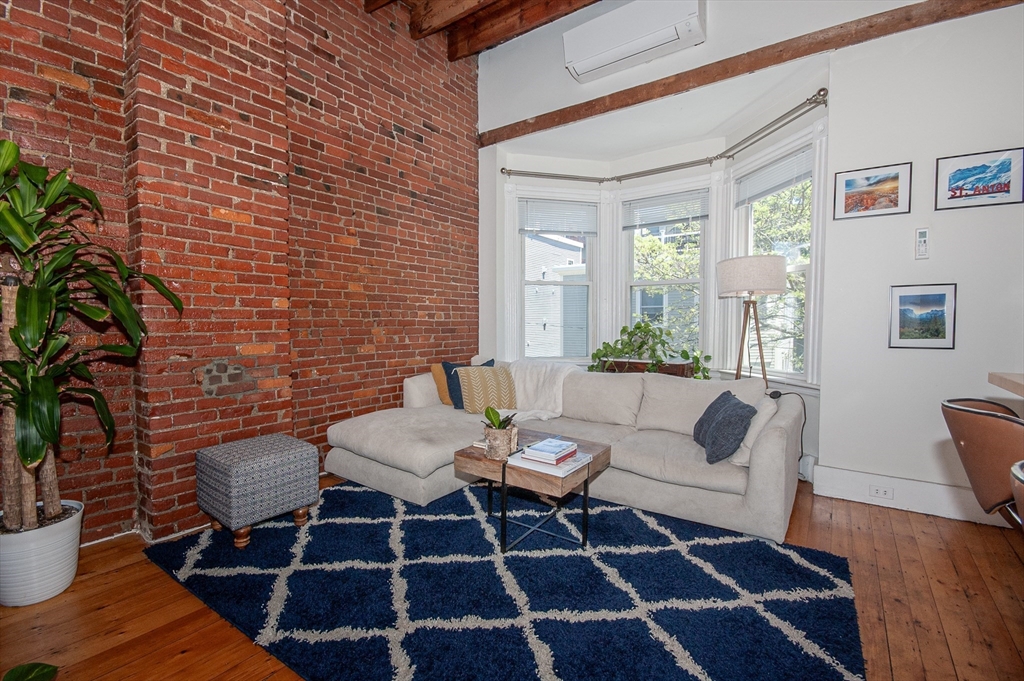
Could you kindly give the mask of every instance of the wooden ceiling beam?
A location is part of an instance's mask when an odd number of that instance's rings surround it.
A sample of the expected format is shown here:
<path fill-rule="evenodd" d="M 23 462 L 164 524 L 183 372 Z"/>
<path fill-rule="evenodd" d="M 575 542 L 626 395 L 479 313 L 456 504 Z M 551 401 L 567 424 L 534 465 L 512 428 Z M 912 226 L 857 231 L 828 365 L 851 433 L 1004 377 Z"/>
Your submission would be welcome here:
<path fill-rule="evenodd" d="M 412 5 L 410 25 L 410 31 L 412 39 L 417 40 L 442 30 L 462 19 L 498 1 L 499 0 L 414 0 Z"/>
<path fill-rule="evenodd" d="M 481 52 L 567 15 L 593 3 L 598 0 L 500 0 L 467 17 L 448 28 L 448 59 L 454 61 Z"/>
<path fill-rule="evenodd" d="M 364 0 L 364 9 L 366 13 L 371 13 L 395 1 L 396 0 Z"/>
<path fill-rule="evenodd" d="M 924 0 L 926 1 L 855 20 L 774 44 L 687 71 L 483 132 L 479 136 L 480 147 L 485 147 L 537 132 L 562 126 L 592 117 L 681 93 L 714 83 L 808 56 L 846 47 L 908 30 L 1022 3 L 1024 0 Z"/>

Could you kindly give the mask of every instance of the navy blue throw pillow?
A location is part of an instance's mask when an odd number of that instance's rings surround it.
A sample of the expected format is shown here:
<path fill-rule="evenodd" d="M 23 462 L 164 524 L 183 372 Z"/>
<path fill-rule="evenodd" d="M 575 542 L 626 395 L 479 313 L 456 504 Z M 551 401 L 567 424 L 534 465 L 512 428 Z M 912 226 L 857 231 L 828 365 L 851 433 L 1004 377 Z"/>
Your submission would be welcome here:
<path fill-rule="evenodd" d="M 756 408 L 743 402 L 734 396 L 730 391 L 726 391 L 711 403 L 694 426 L 694 441 L 705 448 L 707 463 L 713 464 L 723 460 L 734 454 L 741 444 L 753 417 L 757 412 Z"/>
<path fill-rule="evenodd" d="M 464 402 L 462 393 L 460 380 L 456 369 L 462 367 L 471 366 L 467 364 L 458 364 L 447 362 L 441 362 L 446 379 L 450 399 L 454 408 L 460 410 L 464 409 Z M 494 360 L 492 359 L 478 366 L 494 366 Z"/>

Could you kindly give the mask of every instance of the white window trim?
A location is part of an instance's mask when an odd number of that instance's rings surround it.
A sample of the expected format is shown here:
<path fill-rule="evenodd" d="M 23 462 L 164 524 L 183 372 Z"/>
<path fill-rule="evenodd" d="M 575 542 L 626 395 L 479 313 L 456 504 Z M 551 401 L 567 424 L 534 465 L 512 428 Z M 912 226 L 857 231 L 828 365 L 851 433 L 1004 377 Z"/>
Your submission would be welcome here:
<path fill-rule="evenodd" d="M 583 190 L 521 185 L 508 182 L 505 186 L 505 202 L 503 238 L 505 269 L 503 279 L 505 292 L 504 301 L 503 330 L 498 336 L 498 356 L 513 359 L 525 358 L 525 342 L 523 320 L 525 302 L 523 270 L 524 265 L 523 239 L 518 228 L 518 204 L 520 199 L 532 199 L 594 203 L 598 206 L 598 236 L 588 238 L 588 277 L 590 293 L 588 300 L 589 327 L 588 332 L 588 345 L 591 349 L 596 345 L 599 307 L 596 301 L 598 277 L 595 264 L 600 263 L 602 226 L 605 217 L 603 208 L 602 195 L 608 193 L 597 190 Z M 558 358 L 562 361 L 590 361 L 586 358 Z"/>
<path fill-rule="evenodd" d="M 614 224 L 612 238 L 618 242 L 618 257 L 614 265 L 617 276 L 616 289 L 613 295 L 617 303 L 607 329 L 602 329 L 601 338 L 616 339 L 622 326 L 631 324 L 631 288 L 635 283 L 632 277 L 633 242 L 632 233 L 623 231 L 623 204 L 631 201 L 692 191 L 709 190 L 709 216 L 701 234 L 701 252 L 698 279 L 704 283 L 700 291 L 700 305 L 698 326 L 700 348 L 689 348 L 703 351 L 711 341 L 705 330 L 711 328 L 713 313 L 709 314 L 706 302 L 710 300 L 708 272 L 714 272 L 714 264 L 708 242 L 715 243 L 715 234 L 725 226 L 721 222 L 728 219 L 728 214 L 721 214 L 716 210 L 722 189 L 720 172 L 624 189 L 616 193 L 613 206 Z M 714 181 L 717 174 L 719 182 Z"/>
<path fill-rule="evenodd" d="M 806 285 L 804 333 L 804 374 L 783 373 L 768 371 L 769 379 L 792 385 L 820 385 L 823 268 L 825 229 L 828 205 L 827 146 L 828 118 L 823 116 L 807 127 L 751 157 L 735 163 L 727 172 L 731 194 L 734 180 L 747 175 L 804 147 L 811 146 L 813 155 L 812 188 L 811 262 L 807 272 Z M 746 255 L 749 247 L 749 220 L 747 207 L 735 208 L 730 200 L 727 209 L 734 222 L 729 232 L 730 249 L 719 259 Z M 724 319 L 736 319 L 733 330 L 720 336 L 716 347 L 722 358 L 737 357 L 739 352 L 740 299 L 721 299 L 718 307 Z M 714 363 L 723 366 L 720 358 L 716 357 Z"/>

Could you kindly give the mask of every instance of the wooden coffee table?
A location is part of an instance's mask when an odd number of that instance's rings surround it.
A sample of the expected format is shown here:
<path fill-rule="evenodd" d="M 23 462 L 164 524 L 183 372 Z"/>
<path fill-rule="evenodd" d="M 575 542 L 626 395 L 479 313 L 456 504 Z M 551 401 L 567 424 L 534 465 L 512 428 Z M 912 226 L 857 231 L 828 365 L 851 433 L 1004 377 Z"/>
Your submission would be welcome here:
<path fill-rule="evenodd" d="M 576 442 L 578 451 L 592 455 L 592 461 L 563 478 L 556 475 L 516 466 L 485 457 L 482 449 L 471 446 L 455 451 L 454 462 L 456 472 L 488 480 L 488 517 L 493 515 L 492 495 L 494 483 L 500 483 L 501 498 L 500 517 L 500 545 L 502 554 L 512 548 L 533 532 L 539 532 L 585 546 L 587 541 L 589 510 L 589 481 L 609 466 L 611 445 L 566 437 L 567 441 Z M 507 518 L 507 495 L 510 486 L 549 496 L 558 500 L 554 509 L 536 524 L 523 523 Z M 561 500 L 582 484 L 583 489 L 583 507 L 581 540 L 541 529 L 543 525 L 557 514 L 561 507 Z M 519 446 L 525 446 L 556 435 L 545 432 L 519 429 Z M 509 523 L 528 528 L 526 532 L 511 543 L 507 545 L 507 527 Z"/>

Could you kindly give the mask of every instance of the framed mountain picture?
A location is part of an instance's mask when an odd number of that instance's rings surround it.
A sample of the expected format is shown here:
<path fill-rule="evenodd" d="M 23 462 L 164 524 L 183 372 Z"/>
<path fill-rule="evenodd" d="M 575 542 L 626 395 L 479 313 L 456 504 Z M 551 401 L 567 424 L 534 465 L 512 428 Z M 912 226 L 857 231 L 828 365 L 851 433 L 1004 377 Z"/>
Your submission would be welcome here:
<path fill-rule="evenodd" d="M 913 348 L 954 349 L 957 284 L 936 284 L 932 285 L 903 285 L 890 287 L 890 348 Z"/>
<path fill-rule="evenodd" d="M 1022 162 L 1024 158 L 1024 147 L 997 151 L 940 158 L 936 160 L 936 183 L 935 210 L 943 210 L 991 205 L 1020 203 L 1024 202 L 1024 183 L 1022 179 Z"/>

